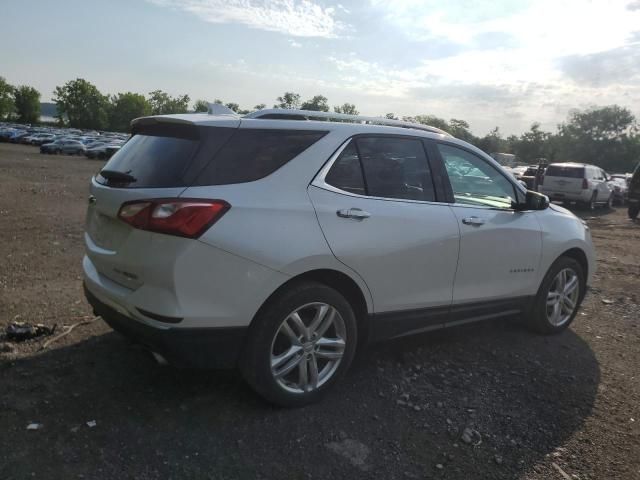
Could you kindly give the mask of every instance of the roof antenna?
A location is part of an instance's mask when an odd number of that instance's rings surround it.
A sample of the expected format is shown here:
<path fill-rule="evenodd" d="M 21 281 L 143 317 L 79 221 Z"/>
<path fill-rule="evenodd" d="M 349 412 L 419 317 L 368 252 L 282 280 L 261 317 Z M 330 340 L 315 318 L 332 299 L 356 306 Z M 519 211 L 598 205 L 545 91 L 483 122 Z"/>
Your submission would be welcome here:
<path fill-rule="evenodd" d="M 208 115 L 229 115 L 238 116 L 237 113 L 222 104 L 216 103 L 208 103 Z"/>

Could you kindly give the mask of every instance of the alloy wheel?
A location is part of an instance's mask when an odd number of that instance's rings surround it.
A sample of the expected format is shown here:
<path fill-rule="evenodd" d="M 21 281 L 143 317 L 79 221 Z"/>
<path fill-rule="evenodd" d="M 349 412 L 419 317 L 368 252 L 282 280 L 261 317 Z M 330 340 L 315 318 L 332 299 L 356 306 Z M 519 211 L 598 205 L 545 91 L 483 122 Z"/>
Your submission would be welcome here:
<path fill-rule="evenodd" d="M 548 321 L 555 327 L 561 326 L 570 320 L 577 306 L 580 292 L 580 281 L 577 273 L 572 268 L 563 268 L 556 276 L 552 282 L 547 295 L 546 304 L 546 312 Z"/>
<path fill-rule="evenodd" d="M 307 393 L 317 389 L 330 380 L 336 372 L 344 355 L 347 338 L 345 322 L 336 308 L 325 303 L 317 302 L 304 305 L 296 309 L 283 320 L 272 341 L 270 358 L 272 375 L 278 385 L 285 390 L 292 393 Z"/>

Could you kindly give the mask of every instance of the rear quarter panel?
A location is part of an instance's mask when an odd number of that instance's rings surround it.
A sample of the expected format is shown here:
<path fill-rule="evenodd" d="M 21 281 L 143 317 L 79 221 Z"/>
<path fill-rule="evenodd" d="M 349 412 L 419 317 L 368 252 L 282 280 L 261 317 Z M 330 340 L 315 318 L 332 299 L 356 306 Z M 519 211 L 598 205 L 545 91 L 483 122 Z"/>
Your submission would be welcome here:
<path fill-rule="evenodd" d="M 231 205 L 230 210 L 206 232 L 200 237 L 200 241 L 284 274 L 287 280 L 297 275 L 316 269 L 331 269 L 346 274 L 358 284 L 365 297 L 369 311 L 373 311 L 373 302 L 366 284 L 358 274 L 337 260 L 331 251 L 319 225 L 314 208 L 308 196 L 307 187 L 325 162 L 346 137 L 339 131 L 329 133 L 297 157 L 267 177 L 256 181 L 229 185 L 188 187 L 181 196 L 191 198 L 223 199 Z"/>

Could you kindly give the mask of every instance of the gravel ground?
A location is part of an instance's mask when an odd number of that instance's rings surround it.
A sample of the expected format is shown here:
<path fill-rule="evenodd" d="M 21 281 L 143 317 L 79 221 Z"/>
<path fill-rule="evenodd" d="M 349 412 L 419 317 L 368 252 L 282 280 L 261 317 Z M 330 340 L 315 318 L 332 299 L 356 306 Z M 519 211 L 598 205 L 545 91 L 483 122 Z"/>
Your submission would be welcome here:
<path fill-rule="evenodd" d="M 350 374 L 321 404 L 298 410 L 278 410 L 259 401 L 234 372 L 185 371 L 156 365 L 145 352 L 129 344 L 99 321 L 80 327 L 43 351 L 41 338 L 18 344 L 0 341 L 0 479 L 129 479 L 324 479 L 329 478 L 432 479 L 640 479 L 640 305 L 640 225 L 628 221 L 622 208 L 588 217 L 598 251 L 599 268 L 593 289 L 571 329 L 552 338 L 530 334 L 516 322 L 505 320 L 468 326 L 374 346 L 361 354 Z M 33 147 L 0 144 L 0 330 L 13 320 L 64 326 L 92 315 L 81 292 L 82 229 L 89 178 L 102 164 L 79 157 L 43 156 Z M 27 430 L 29 423 L 39 423 L 39 429 Z"/>

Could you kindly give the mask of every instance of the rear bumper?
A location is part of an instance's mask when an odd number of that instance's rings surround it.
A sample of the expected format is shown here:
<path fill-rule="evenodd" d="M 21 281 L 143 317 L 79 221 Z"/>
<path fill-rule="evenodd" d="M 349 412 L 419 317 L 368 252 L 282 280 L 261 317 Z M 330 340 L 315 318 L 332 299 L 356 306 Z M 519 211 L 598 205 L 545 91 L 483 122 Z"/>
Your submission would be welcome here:
<path fill-rule="evenodd" d="M 247 331 L 247 327 L 199 328 L 157 328 L 133 319 L 117 311 L 97 298 L 84 284 L 84 289 L 86 298 L 94 310 L 95 314 L 101 316 L 109 326 L 134 342 L 140 344 L 161 355 L 172 365 L 180 367 L 201 368 L 235 368 L 239 358 L 239 354 L 244 344 Z"/>

